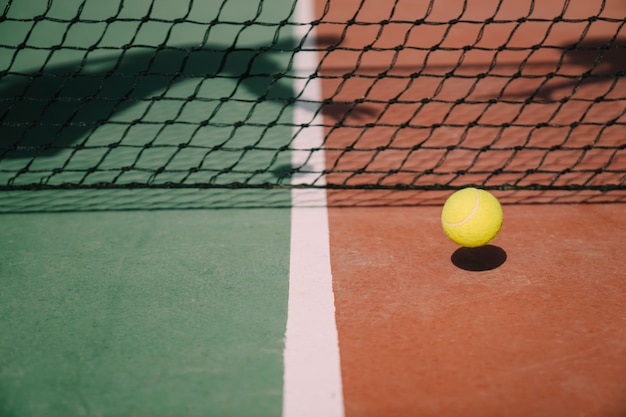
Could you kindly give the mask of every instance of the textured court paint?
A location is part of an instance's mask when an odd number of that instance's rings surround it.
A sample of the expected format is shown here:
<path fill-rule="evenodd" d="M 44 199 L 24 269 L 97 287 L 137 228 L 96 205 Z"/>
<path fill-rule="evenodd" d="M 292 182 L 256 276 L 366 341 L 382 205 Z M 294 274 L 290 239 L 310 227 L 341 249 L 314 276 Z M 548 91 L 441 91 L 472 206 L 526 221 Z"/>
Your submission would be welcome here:
<path fill-rule="evenodd" d="M 288 292 L 289 209 L 281 210 L 219 210 L 0 215 L 0 415 L 15 417 L 130 416 L 279 416 L 281 412 L 283 367 L 282 356 Z"/>
<path fill-rule="evenodd" d="M 289 305 L 284 359 L 285 367 L 283 410 L 283 417 L 343 417 L 343 399 L 333 291 L 330 263 L 326 191 L 319 189 L 293 189 L 292 194 L 293 205 L 292 212 Z M 310 152 L 309 149 L 320 149 L 323 144 L 322 120 L 319 107 L 311 104 L 320 102 L 320 87 L 318 79 L 309 77 L 318 65 L 317 54 L 313 51 L 296 54 L 294 61 L 296 76 L 295 88 L 297 96 L 304 100 L 296 102 L 294 110 L 294 125 L 309 124 L 307 129 L 294 128 L 294 140 L 292 144 L 292 166 L 297 168 L 305 166 L 309 172 L 299 173 L 292 178 L 292 184 L 324 184 L 324 177 L 320 175 L 325 166 L 324 151 Z M 296 9 L 296 21 L 306 23 L 313 21 L 312 2 L 300 1 Z M 313 34 L 309 25 L 297 26 L 296 35 L 299 39 L 305 39 L 304 49 L 314 50 Z"/>
<path fill-rule="evenodd" d="M 358 191 L 333 190 L 328 192 L 331 251 L 346 416 L 484 417 L 489 416 L 625 416 L 626 412 L 626 302 L 624 243 L 626 239 L 625 205 L 572 205 L 582 201 L 625 201 L 623 193 L 558 192 L 498 192 L 508 216 L 492 247 L 477 251 L 487 259 L 473 259 L 469 248 L 460 249 L 441 232 L 440 211 L 448 192 Z M 567 18 L 583 18 L 603 8 L 603 15 L 623 19 L 623 3 L 595 0 L 585 2 L 477 1 L 378 0 L 317 0 L 318 15 L 324 16 L 317 29 L 324 37 L 341 39 L 340 47 L 325 55 L 321 72 L 323 97 L 348 103 L 360 100 L 373 117 L 368 119 L 357 111 L 328 113 L 326 140 L 328 182 L 357 184 L 378 179 L 376 175 L 352 175 L 356 166 L 373 171 L 403 168 L 421 173 L 440 168 L 441 155 L 415 148 L 418 143 L 433 146 L 457 144 L 468 124 L 476 120 L 472 105 L 426 106 L 418 112 L 422 99 L 467 100 L 471 92 L 483 98 L 502 97 L 502 84 L 486 76 L 474 90 L 472 77 L 445 77 L 440 83 L 431 77 L 402 78 L 421 70 L 438 74 L 472 74 L 472 67 L 494 74 L 508 74 L 520 64 L 514 55 L 498 55 L 497 62 L 469 50 L 460 64 L 458 51 L 432 51 L 433 45 L 451 46 L 503 44 L 535 45 L 542 26 L 460 24 L 452 27 L 387 23 L 382 31 L 377 22 L 388 20 L 445 22 L 457 19 L 482 22 L 489 18 L 516 18 L 531 14 L 534 19 L 553 18 L 567 5 Z M 587 37 L 610 40 L 617 24 L 550 24 L 549 45 L 571 45 L 587 26 Z M 596 122 L 604 143 L 622 143 L 624 138 L 603 128 L 603 117 L 585 108 L 557 114 L 568 121 L 585 113 L 585 122 Z M 544 51 L 547 65 L 528 63 L 523 70 L 545 75 L 557 67 L 569 73 L 569 62 L 559 61 L 560 50 Z M 459 129 L 392 129 L 385 125 L 354 129 L 379 115 L 388 125 L 458 123 Z M 489 123 L 511 122 L 510 104 L 504 99 L 490 107 Z M 474 138 L 463 145 L 479 148 L 489 143 L 496 130 L 471 129 Z M 544 103 L 524 105 L 525 124 L 549 115 Z M 490 171 L 510 162 L 509 153 L 480 160 L 481 170 Z M 365 152 L 390 144 L 407 149 L 412 158 L 402 165 L 404 155 Z M 499 146 L 517 146 L 519 130 L 498 131 Z M 461 156 L 444 161 L 448 170 L 466 170 L 471 158 Z M 409 175 L 396 179 L 432 186 L 433 177 Z M 529 94 L 537 88 L 518 79 L 512 85 L 516 93 Z M 461 187 L 478 179 L 473 176 L 450 178 L 450 184 Z M 385 106 L 391 97 L 414 101 L 415 105 Z M 538 140 L 563 140 L 560 134 L 538 137 Z M 560 169 L 555 157 L 548 164 Z M 341 25 L 324 22 L 357 22 Z M 597 96 L 597 87 L 586 91 Z M 333 128 L 339 119 L 344 127 Z M 385 73 L 399 78 L 376 76 Z M 394 52 L 395 45 L 407 46 Z"/>
<path fill-rule="evenodd" d="M 160 190 L 79 190 L 58 192 L 0 194 L 0 211 L 44 212 L 48 214 L 0 215 L 0 415 L 14 417 L 133 416 L 280 416 L 282 407 L 284 336 L 288 294 L 290 209 L 241 211 L 232 207 L 289 207 L 291 195 L 288 191 Z M 93 152 L 74 153 L 69 167 L 98 166 L 104 157 L 95 150 L 102 144 L 124 140 L 124 144 L 185 142 L 193 123 L 211 116 L 219 97 L 232 97 L 211 120 L 225 127 L 197 130 L 193 144 L 219 144 L 227 138 L 241 147 L 254 144 L 279 148 L 290 144 L 292 113 L 279 99 L 257 102 L 260 95 L 276 98 L 294 95 L 288 76 L 277 83 L 238 83 L 228 75 L 246 70 L 270 74 L 286 71 L 291 65 L 291 55 L 273 51 L 264 54 L 239 50 L 278 43 L 288 50 L 294 38 L 288 27 L 243 24 L 247 19 L 278 23 L 292 14 L 294 0 L 266 0 L 259 2 L 196 0 L 186 3 L 143 0 L 124 2 L 26 0 L 11 3 L 10 18 L 41 16 L 59 21 L 40 20 L 34 24 L 26 47 L 16 55 L 12 47 L 0 51 L 15 71 L 38 71 L 45 62 L 49 71 L 63 72 L 85 63 L 90 71 L 116 66 L 121 52 L 131 64 L 169 73 L 181 60 L 155 60 L 141 48 L 119 48 L 127 44 L 199 47 L 206 40 L 208 49 L 233 48 L 232 55 L 249 61 L 226 64 L 219 77 L 160 78 L 146 94 L 117 107 L 110 121 L 121 123 L 143 117 L 144 112 L 158 124 L 137 124 L 125 132 L 115 123 L 97 123 L 97 131 L 82 130 L 62 140 L 68 146 L 89 137 L 86 148 L 95 143 Z M 290 153 L 244 151 L 236 168 L 273 168 L 263 173 L 272 179 L 290 163 Z M 6 45 L 20 45 L 32 25 L 22 28 L 15 24 L 0 30 Z M 105 166 L 122 166 L 138 157 L 132 146 L 108 154 Z M 45 170 L 64 166 L 67 154 L 57 153 L 38 158 L 32 167 Z M 186 167 L 196 166 L 206 155 L 191 146 L 188 153 L 168 162 Z M 278 125 L 261 133 L 229 126 L 238 121 Z M 204 168 L 235 164 L 233 152 L 203 161 Z M 17 158 L 2 160 L 5 179 L 31 159 Z M 173 155 L 157 145 L 141 155 L 153 161 L 167 161 Z M 199 24 L 177 23 L 168 31 L 164 22 L 143 21 L 144 16 L 170 21 L 187 16 Z M 191 91 L 211 100 L 150 100 L 154 97 L 188 97 Z M 105 24 L 74 22 L 80 11 L 80 18 L 102 22 L 115 17 L 100 40 Z M 94 45 L 111 48 L 105 56 L 84 52 Z M 219 180 L 243 180 L 235 170 L 226 170 Z M 203 63 L 217 66 L 224 56 L 210 53 Z M 65 172 L 54 180 L 74 181 L 80 173 Z M 213 207 L 221 210 L 175 212 L 171 209 Z M 111 181 L 113 170 L 94 174 L 99 181 Z M 61 42 L 69 48 L 50 54 L 48 48 Z M 106 87 L 91 85 L 105 96 L 116 95 Z M 141 170 L 131 174 L 137 182 L 150 173 Z M 160 130 L 162 120 L 184 121 Z M 214 18 L 230 23 L 208 25 Z M 4 92 L 20 91 L 3 85 Z"/>
<path fill-rule="evenodd" d="M 619 417 L 626 415 L 626 288 L 624 284 L 626 228 L 623 205 L 568 205 L 506 206 L 507 221 L 493 244 L 496 250 L 480 252 L 488 256 L 506 252 L 506 262 L 494 269 L 473 267 L 499 264 L 490 259 L 478 259 L 469 266 L 480 271 L 465 270 L 457 258 L 458 247 L 447 239 L 440 227 L 440 207 L 357 208 L 329 209 L 332 261 L 346 413 L 347 417 L 382 416 L 568 416 L 577 415 Z M 463 257 L 471 256 L 466 248 Z"/>

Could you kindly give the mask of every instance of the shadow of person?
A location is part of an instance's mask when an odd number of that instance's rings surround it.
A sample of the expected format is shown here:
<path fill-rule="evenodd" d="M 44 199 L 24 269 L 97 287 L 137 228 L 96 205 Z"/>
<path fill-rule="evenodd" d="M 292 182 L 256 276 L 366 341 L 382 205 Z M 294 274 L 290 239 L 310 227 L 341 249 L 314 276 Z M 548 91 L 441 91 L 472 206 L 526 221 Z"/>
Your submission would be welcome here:
<path fill-rule="evenodd" d="M 31 74 L 8 76 L 0 93 L 3 98 L 0 102 L 0 139 L 4 157 L 17 158 L 52 155 L 62 149 L 86 143 L 92 131 L 115 115 L 137 104 L 163 99 L 175 84 L 192 79 L 199 80 L 220 76 L 232 78 L 233 82 L 249 91 L 261 101 L 284 101 L 293 97 L 294 92 L 288 85 L 280 80 L 286 69 L 273 58 L 278 51 L 273 49 L 251 49 L 221 50 L 217 48 L 206 47 L 201 49 L 173 48 L 142 50 L 129 50 L 116 57 L 95 59 L 54 66 Z M 193 94 L 188 97 L 180 97 L 183 101 L 194 99 Z"/>
<path fill-rule="evenodd" d="M 46 65 L 44 69 L 27 73 L 10 72 L 3 77 L 0 89 L 0 159 L 15 158 L 31 159 L 55 155 L 64 149 L 88 146 L 91 134 L 98 128 L 129 109 L 172 97 L 171 90 L 181 83 L 196 82 L 196 91 L 184 97 L 173 97 L 182 103 L 194 100 L 204 80 L 221 80 L 230 87 L 219 92 L 205 93 L 202 99 L 218 103 L 230 100 L 237 95 L 240 87 L 258 103 L 267 102 L 283 106 L 294 101 L 296 95 L 287 76 L 293 63 L 293 55 L 298 49 L 294 40 L 287 39 L 264 45 L 236 48 L 217 45 L 207 45 L 201 48 L 185 45 L 173 47 L 151 48 L 131 47 L 117 55 L 95 58 L 86 57 L 83 61 L 51 65 Z M 368 112 L 363 106 L 356 108 L 348 105 L 338 106 L 331 103 L 321 108 L 325 115 L 337 121 L 345 118 L 344 114 L 359 115 Z M 318 37 L 318 45 L 330 45 L 337 42 L 336 37 Z M 140 119 L 125 121 L 136 124 Z"/>
<path fill-rule="evenodd" d="M 591 38 L 571 44 L 563 45 L 561 58 L 556 62 L 554 73 L 565 76 L 548 76 L 538 88 L 522 92 L 514 95 L 521 97 L 528 97 L 529 99 L 556 100 L 569 96 L 580 88 L 595 87 L 595 96 L 599 96 L 607 91 L 608 86 L 626 74 L 626 39 Z M 603 84 L 606 88 L 602 89 Z"/>
<path fill-rule="evenodd" d="M 196 82 L 195 90 L 184 96 L 173 97 L 182 103 L 195 100 L 204 80 L 221 80 L 230 86 L 217 92 L 204 93 L 203 99 L 217 103 L 232 100 L 242 88 L 256 103 L 267 102 L 285 107 L 297 98 L 288 76 L 293 63 L 293 55 L 298 49 L 294 40 L 273 41 L 270 45 L 259 45 L 243 48 L 226 47 L 218 45 L 207 45 L 201 48 L 186 45 L 157 48 L 130 48 L 115 56 L 92 58 L 87 56 L 81 61 L 46 66 L 43 70 L 26 73 L 10 72 L 4 76 L 0 94 L 0 159 L 13 158 L 31 159 L 55 155 L 64 149 L 88 146 L 90 137 L 95 130 L 132 107 L 147 106 L 159 100 L 172 99 L 171 91 L 180 83 Z M 363 109 L 333 107 L 332 118 L 343 119 L 343 113 L 359 114 Z M 318 40 L 323 46 L 338 41 L 331 37 L 322 37 Z M 140 123 L 140 119 L 126 120 L 125 124 Z"/>
<path fill-rule="evenodd" d="M 255 97 L 257 102 L 267 101 L 284 105 L 295 97 L 293 89 L 283 78 L 289 70 L 288 65 L 277 60 L 278 54 L 293 53 L 293 41 L 283 41 L 273 45 L 234 49 L 208 45 L 202 48 L 185 47 L 143 48 L 131 48 L 116 56 L 85 59 L 81 62 L 47 65 L 44 69 L 30 73 L 10 73 L 4 77 L 0 93 L 0 158 L 28 158 L 54 155 L 62 149 L 84 145 L 94 130 L 131 107 L 164 99 L 178 83 L 196 79 L 196 90 L 185 97 L 174 97 L 182 102 L 194 100 L 203 80 L 221 78 L 231 85 L 225 97 L 209 97 L 216 101 L 232 99 L 240 87 Z"/>

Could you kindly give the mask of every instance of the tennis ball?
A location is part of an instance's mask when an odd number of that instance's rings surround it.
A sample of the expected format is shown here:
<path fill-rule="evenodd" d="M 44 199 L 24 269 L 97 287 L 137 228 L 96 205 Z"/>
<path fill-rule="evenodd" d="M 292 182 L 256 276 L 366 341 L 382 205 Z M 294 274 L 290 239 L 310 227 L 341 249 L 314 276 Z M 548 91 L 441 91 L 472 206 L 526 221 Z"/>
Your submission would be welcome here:
<path fill-rule="evenodd" d="M 498 233 L 501 227 L 503 219 L 503 214 L 501 206 L 497 199 L 487 191 L 469 187 L 455 192 L 448 198 L 443 207 L 441 217 L 441 223 L 444 231 L 451 240 L 464 247 L 480 247 L 491 241 Z"/>

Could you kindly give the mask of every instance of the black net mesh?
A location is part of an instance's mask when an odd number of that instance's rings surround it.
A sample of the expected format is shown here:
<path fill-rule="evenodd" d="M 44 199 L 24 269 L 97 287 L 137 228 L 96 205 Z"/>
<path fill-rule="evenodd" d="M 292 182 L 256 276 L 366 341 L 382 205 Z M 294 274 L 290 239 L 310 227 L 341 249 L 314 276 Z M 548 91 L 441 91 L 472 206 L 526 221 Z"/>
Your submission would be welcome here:
<path fill-rule="evenodd" d="M 5 0 L 0 20 L 0 189 L 5 190 L 92 188 L 287 188 L 296 186 L 292 179 L 300 172 L 316 174 L 311 181 L 298 181 L 297 187 L 376 189 L 452 189 L 471 184 L 494 189 L 626 190 L 626 80 L 626 42 L 623 16 L 609 10 L 606 2 L 592 1 L 581 10 L 568 2 L 519 2 L 514 12 L 505 0 L 475 9 L 468 0 L 443 8 L 434 1 L 320 1 L 315 21 L 296 22 L 294 2 L 284 0 L 237 2 L 233 0 L 105 2 L 65 0 L 30 1 Z M 293 143 L 310 128 L 320 128 L 322 145 L 303 152 L 325 152 L 325 166 L 293 162 Z M 316 52 L 317 66 L 304 75 L 296 66 L 298 53 Z M 294 86 L 300 81 L 321 80 L 321 95 L 312 99 Z M 312 122 L 294 121 L 297 106 L 308 111 Z"/>

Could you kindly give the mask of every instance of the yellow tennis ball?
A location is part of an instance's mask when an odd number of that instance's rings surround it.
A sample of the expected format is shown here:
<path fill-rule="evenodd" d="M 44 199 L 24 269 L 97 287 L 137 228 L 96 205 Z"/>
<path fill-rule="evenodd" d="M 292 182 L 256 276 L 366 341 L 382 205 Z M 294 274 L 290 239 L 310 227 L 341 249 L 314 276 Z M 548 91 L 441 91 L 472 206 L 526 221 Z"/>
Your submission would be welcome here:
<path fill-rule="evenodd" d="M 493 195 L 484 190 L 468 187 L 455 192 L 448 198 L 443 207 L 441 221 L 444 232 L 451 240 L 464 247 L 477 247 L 485 245 L 493 239 L 499 233 L 503 220 L 503 214 L 501 205 Z"/>

